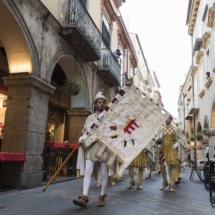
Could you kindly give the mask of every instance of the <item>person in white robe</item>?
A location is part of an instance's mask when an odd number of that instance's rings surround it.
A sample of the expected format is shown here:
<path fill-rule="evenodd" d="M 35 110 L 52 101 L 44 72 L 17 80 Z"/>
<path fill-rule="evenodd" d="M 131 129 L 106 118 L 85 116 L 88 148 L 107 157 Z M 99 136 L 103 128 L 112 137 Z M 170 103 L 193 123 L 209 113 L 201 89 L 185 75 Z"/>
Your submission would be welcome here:
<path fill-rule="evenodd" d="M 99 143 L 97 142 L 93 142 L 88 148 L 84 149 L 84 147 L 80 145 L 78 155 L 77 164 L 76 168 L 80 171 L 80 175 L 84 176 L 83 187 L 83 194 L 79 196 L 79 198 L 73 200 L 73 203 L 81 207 L 87 207 L 87 203 L 89 202 L 88 195 L 90 185 L 91 181 L 91 178 L 96 161 L 100 162 L 101 174 L 101 192 L 99 196 L 99 200 L 97 206 L 100 207 L 105 205 L 105 199 L 106 195 L 105 192 L 107 187 L 108 181 L 108 169 L 105 163 L 109 156 L 109 154 L 106 150 L 102 155 L 100 159 L 99 160 L 96 156 L 97 151 L 98 152 L 101 147 Z M 105 107 L 106 102 L 106 98 L 103 96 L 101 92 L 100 92 L 95 96 L 94 103 L 94 104 L 96 108 L 96 112 L 88 117 L 85 124 L 82 134 L 84 135 L 79 138 L 79 142 L 82 143 L 90 130 L 93 124 L 98 120 L 102 121 L 103 117 L 102 113 Z"/>

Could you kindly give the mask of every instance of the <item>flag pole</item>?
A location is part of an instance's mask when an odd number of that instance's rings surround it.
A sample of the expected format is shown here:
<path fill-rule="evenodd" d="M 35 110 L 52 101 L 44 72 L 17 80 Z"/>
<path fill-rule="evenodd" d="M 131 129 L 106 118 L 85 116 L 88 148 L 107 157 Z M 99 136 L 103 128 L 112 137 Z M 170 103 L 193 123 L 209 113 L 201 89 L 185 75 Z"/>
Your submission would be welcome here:
<path fill-rule="evenodd" d="M 51 178 L 44 188 L 43 191 L 44 193 L 46 190 L 53 180 L 57 175 L 60 171 L 65 165 L 70 158 L 74 153 L 80 144 L 79 142 L 77 145 L 76 143 L 76 145 L 67 157 L 62 164 Z"/>

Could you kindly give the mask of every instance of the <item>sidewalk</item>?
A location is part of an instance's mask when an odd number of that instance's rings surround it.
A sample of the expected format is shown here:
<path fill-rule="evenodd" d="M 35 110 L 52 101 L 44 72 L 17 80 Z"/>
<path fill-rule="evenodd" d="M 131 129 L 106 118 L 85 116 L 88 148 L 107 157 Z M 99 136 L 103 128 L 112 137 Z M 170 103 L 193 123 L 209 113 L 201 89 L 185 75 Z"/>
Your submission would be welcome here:
<path fill-rule="evenodd" d="M 98 209 L 97 204 L 100 188 L 95 188 L 96 182 L 92 178 L 91 188 L 89 194 L 89 200 L 88 209 L 83 209 L 73 205 L 72 200 L 80 195 L 82 191 L 82 187 L 83 179 L 74 180 L 56 184 L 50 185 L 46 192 L 42 193 L 43 187 L 27 190 L 11 192 L 0 196 L 0 214 L 3 215 L 82 215 L 94 214 L 111 215 L 161 215 L 173 215 L 177 214 L 184 215 L 192 214 L 199 215 L 215 215 L 215 209 L 211 207 L 209 200 L 209 193 L 205 189 L 203 183 L 199 181 L 198 177 L 194 176 L 194 182 L 190 182 L 189 179 L 190 169 L 186 168 L 182 173 L 182 177 L 181 184 L 175 188 L 175 193 L 170 193 L 167 189 L 160 192 L 159 188 L 162 183 L 162 179 L 160 175 L 155 175 L 153 174 L 151 179 L 143 179 L 142 183 L 143 189 L 142 191 L 135 188 L 130 190 L 126 190 L 126 186 L 129 182 L 129 177 L 127 173 L 125 175 L 125 179 L 121 182 L 117 182 L 115 186 L 109 186 L 107 192 L 106 205 Z"/>

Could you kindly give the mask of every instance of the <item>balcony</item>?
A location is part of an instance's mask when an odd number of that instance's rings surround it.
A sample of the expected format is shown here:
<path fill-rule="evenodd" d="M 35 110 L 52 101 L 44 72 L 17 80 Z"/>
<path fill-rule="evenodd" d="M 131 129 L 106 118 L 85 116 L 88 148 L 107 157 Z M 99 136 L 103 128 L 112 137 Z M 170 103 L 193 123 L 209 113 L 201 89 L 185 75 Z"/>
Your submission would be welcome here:
<path fill-rule="evenodd" d="M 189 109 L 188 107 L 189 111 L 189 114 L 191 114 L 195 115 L 199 110 L 198 102 L 198 98 L 199 97 L 196 96 L 192 97 L 190 102 L 189 105 Z"/>
<path fill-rule="evenodd" d="M 193 116 L 194 115 L 190 115 L 189 112 L 189 106 L 186 106 L 185 109 L 185 120 L 192 120 Z"/>
<path fill-rule="evenodd" d="M 95 61 L 99 60 L 101 55 L 100 51 L 101 43 L 101 34 L 97 28 L 91 17 L 84 6 L 80 0 L 63 0 L 61 4 L 60 13 L 60 21 L 62 28 L 60 34 L 75 50 L 86 62 Z"/>
<path fill-rule="evenodd" d="M 121 85 L 121 68 L 119 64 L 112 53 L 110 49 L 109 49 L 104 46 L 105 47 L 101 49 L 101 57 L 98 63 L 99 74 L 108 85 L 112 87 L 117 87 Z"/>

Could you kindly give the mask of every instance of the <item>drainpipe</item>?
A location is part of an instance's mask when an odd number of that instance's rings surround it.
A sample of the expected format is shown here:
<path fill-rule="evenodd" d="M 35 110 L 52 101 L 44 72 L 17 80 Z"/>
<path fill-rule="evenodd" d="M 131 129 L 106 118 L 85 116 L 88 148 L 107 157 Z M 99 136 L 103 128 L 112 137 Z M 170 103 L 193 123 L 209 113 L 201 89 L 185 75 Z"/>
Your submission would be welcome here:
<path fill-rule="evenodd" d="M 93 71 L 92 84 L 92 110 L 94 113 L 94 101 L 93 103 L 94 97 L 94 73 L 96 72 L 94 67 L 93 66 Z"/>
<path fill-rule="evenodd" d="M 193 108 L 195 103 L 194 91 L 195 93 L 194 86 L 194 77 L 192 77 L 192 93 L 193 97 L 192 102 Z M 194 159 L 196 167 L 197 167 L 196 151 L 196 137 L 194 140 Z M 193 35 L 191 35 L 191 52 L 192 56 L 191 54 L 192 60 L 192 69 L 193 67 L 193 53 L 194 55 L 193 50 Z M 196 123 L 195 114 L 192 115 L 194 115 L 193 120 L 194 138 L 195 137 L 196 131 L 196 125 L 195 127 Z"/>
<path fill-rule="evenodd" d="M 185 115 L 185 104 L 184 93 L 182 94 L 183 98 L 182 96 L 183 103 L 183 107 L 184 119 L 184 130 L 186 136 L 186 126 L 185 122 L 186 124 Z"/>
<path fill-rule="evenodd" d="M 126 68 L 127 78 L 128 76 L 128 62 L 129 64 L 128 59 L 128 49 L 126 49 Z M 130 77 L 129 76 L 129 78 L 130 78 Z"/>

